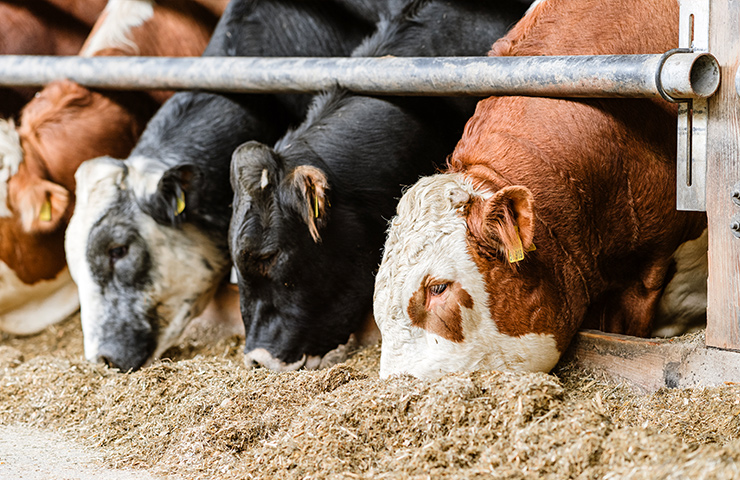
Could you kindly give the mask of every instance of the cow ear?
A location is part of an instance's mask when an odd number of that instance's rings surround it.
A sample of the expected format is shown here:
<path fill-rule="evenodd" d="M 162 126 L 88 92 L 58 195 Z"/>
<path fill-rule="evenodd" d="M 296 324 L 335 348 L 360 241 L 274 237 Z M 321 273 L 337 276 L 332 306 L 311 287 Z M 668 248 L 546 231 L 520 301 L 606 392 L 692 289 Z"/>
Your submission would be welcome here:
<path fill-rule="evenodd" d="M 9 180 L 8 186 L 10 203 L 20 219 L 23 230 L 29 233 L 49 233 L 55 230 L 61 225 L 67 222 L 71 198 L 69 193 L 64 187 L 43 179 L 30 175 L 26 175 L 23 168 Z"/>
<path fill-rule="evenodd" d="M 199 176 L 199 171 L 192 165 L 185 164 L 176 166 L 166 171 L 159 180 L 157 190 L 148 200 L 145 211 L 159 223 L 178 226 L 188 218 L 189 212 L 193 211 L 198 199 L 194 196 L 197 189 L 193 187 L 197 183 Z"/>
<path fill-rule="evenodd" d="M 492 253 L 499 252 L 505 255 L 512 264 L 524 259 L 524 252 L 534 250 L 534 199 L 530 190 L 522 186 L 507 186 L 498 191 L 479 205 L 476 212 L 471 212 L 468 222 L 471 227 L 471 220 L 478 225 L 470 229 L 475 235 L 480 244 Z"/>
<path fill-rule="evenodd" d="M 249 141 L 239 146 L 232 155 L 231 168 L 231 180 L 232 188 L 236 193 L 242 190 L 246 187 L 247 190 L 263 190 L 272 184 L 275 184 L 277 180 L 276 170 L 280 168 L 280 158 L 271 147 L 256 141 Z"/>
<path fill-rule="evenodd" d="M 327 178 L 323 171 L 313 166 L 303 165 L 294 169 L 288 180 L 291 187 L 296 196 L 295 206 L 307 225 L 315 243 L 322 241 L 318 231 L 326 225 L 328 218 L 328 193 L 329 187 Z"/>

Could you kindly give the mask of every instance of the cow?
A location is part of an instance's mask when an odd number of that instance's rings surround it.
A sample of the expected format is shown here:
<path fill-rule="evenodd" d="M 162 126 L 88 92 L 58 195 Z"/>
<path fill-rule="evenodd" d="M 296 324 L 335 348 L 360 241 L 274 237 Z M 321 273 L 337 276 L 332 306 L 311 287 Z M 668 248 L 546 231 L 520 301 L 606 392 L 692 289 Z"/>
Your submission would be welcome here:
<path fill-rule="evenodd" d="M 65 318 L 79 308 L 76 288 L 66 268 L 64 248 L 64 231 L 74 206 L 75 171 L 83 161 L 103 155 L 124 156 L 128 154 L 164 96 L 161 92 L 153 96 L 146 92 L 109 92 L 87 89 L 66 79 L 48 84 L 21 112 L 20 124 L 14 129 L 6 122 L 0 124 L 0 270 L 3 300 L 0 304 L 0 330 L 17 334 L 31 334 Z M 195 2 L 165 1 L 155 4 L 149 0 L 111 0 L 82 48 L 82 55 L 165 55 L 169 56 L 198 55 L 203 52 L 219 18 Z"/>
<path fill-rule="evenodd" d="M 66 235 L 66 254 L 72 275 L 79 288 L 85 355 L 89 361 L 106 363 L 123 371 L 135 370 L 156 358 L 177 341 L 187 325 L 202 310 L 229 273 L 231 265 L 227 239 L 232 197 L 229 179 L 231 155 L 235 148 L 248 140 L 275 141 L 291 123 L 299 123 L 307 107 L 310 96 L 225 94 L 196 91 L 177 93 L 165 103 L 149 123 L 137 145 L 124 161 L 105 156 L 84 163 L 77 172 L 76 208 Z M 223 15 L 204 55 L 239 56 L 345 56 L 374 29 L 375 21 L 355 16 L 335 0 L 277 0 L 269 1 L 233 0 Z"/>
<path fill-rule="evenodd" d="M 4 0 L 0 2 L 0 55 L 73 55 L 78 52 L 98 16 L 105 6 L 105 0 L 92 0 L 84 3 L 73 0 L 60 0 L 17 2 Z M 25 103 L 29 101 L 37 90 L 32 88 L 0 88 L 0 116 L 8 118 L 16 115 Z"/>
<path fill-rule="evenodd" d="M 237 274 L 242 315 L 246 333 L 245 352 L 247 362 L 278 370 L 319 367 L 326 353 L 348 341 L 350 334 L 359 329 L 371 313 L 374 272 L 380 260 L 386 221 L 392 215 L 402 185 L 414 182 L 419 175 L 432 173 L 452 150 L 475 106 L 474 99 L 379 97 L 363 96 L 336 89 L 316 96 L 305 121 L 280 139 L 273 148 L 253 141 L 240 146 L 232 158 L 231 182 L 234 194 L 229 243 Z M 522 16 L 523 7 L 512 2 L 498 2 L 495 7 L 480 0 L 413 0 L 396 16 L 381 21 L 375 34 L 354 51 L 352 57 L 405 56 L 464 56 L 485 54 L 491 44 Z"/>
<path fill-rule="evenodd" d="M 662 294 L 657 308 L 655 320 L 653 326 L 652 337 L 673 337 L 697 331 L 706 326 L 708 263 L 708 231 L 705 229 L 701 236 L 693 240 L 688 241 L 683 244 L 674 252 L 672 274 Z"/>
<path fill-rule="evenodd" d="M 482 369 L 548 372 L 553 368 L 579 327 L 599 328 L 605 331 L 640 336 L 648 335 L 674 252 L 679 245 L 700 235 L 707 223 L 703 213 L 675 211 L 675 144 L 676 106 L 662 100 L 628 99 L 576 100 L 502 96 L 480 100 L 443 172 L 420 180 L 404 194 L 392 219 L 375 287 L 374 314 L 382 335 L 380 377 L 401 373 L 432 379 L 449 372 Z M 678 46 L 678 3 L 674 0 L 661 0 L 648 4 L 639 0 L 545 0 L 535 5 L 507 35 L 493 45 L 490 55 L 658 54 Z"/>

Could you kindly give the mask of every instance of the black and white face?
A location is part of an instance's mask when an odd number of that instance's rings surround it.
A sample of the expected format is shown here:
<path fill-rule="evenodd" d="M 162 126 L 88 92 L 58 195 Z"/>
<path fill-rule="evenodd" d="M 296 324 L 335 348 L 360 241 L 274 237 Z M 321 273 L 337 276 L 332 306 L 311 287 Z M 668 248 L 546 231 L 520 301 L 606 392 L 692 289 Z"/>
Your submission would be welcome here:
<path fill-rule="evenodd" d="M 89 361 L 107 363 L 124 371 L 135 370 L 158 357 L 178 340 L 188 323 L 203 310 L 230 266 L 228 255 L 211 237 L 187 222 L 175 227 L 159 223 L 140 208 L 140 200 L 162 194 L 162 181 L 165 169 L 146 159 L 134 157 L 123 162 L 103 157 L 85 162 L 77 171 L 77 204 L 66 234 L 65 247 L 71 275 L 79 287 L 85 355 Z M 161 204 L 172 204 L 173 215 L 181 215 L 186 207 L 187 197 L 181 190 L 176 190 L 175 199 Z"/>

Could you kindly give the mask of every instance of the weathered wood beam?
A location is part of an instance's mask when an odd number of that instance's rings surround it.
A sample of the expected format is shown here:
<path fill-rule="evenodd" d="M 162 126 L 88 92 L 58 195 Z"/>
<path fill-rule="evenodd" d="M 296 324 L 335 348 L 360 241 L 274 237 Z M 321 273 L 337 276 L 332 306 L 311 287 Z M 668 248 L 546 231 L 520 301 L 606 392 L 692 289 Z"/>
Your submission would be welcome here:
<path fill-rule="evenodd" d="M 682 388 L 702 386 L 716 386 L 731 383 L 740 383 L 740 352 L 719 349 L 705 346 L 702 336 L 696 336 L 688 340 L 683 337 L 668 339 L 645 339 L 590 330 L 583 330 L 577 334 L 564 358 L 575 362 L 577 367 L 597 373 L 601 373 L 616 381 L 624 381 L 636 389 L 648 393 L 664 387 L 671 388 Z"/>
<path fill-rule="evenodd" d="M 708 102 L 707 149 L 707 189 L 706 199 L 709 234 L 709 270 L 706 341 L 708 345 L 723 348 L 740 350 L 740 99 L 734 85 L 740 59 L 740 3 L 723 0 L 710 0 L 710 26 L 709 50 L 720 62 L 720 88 Z"/>

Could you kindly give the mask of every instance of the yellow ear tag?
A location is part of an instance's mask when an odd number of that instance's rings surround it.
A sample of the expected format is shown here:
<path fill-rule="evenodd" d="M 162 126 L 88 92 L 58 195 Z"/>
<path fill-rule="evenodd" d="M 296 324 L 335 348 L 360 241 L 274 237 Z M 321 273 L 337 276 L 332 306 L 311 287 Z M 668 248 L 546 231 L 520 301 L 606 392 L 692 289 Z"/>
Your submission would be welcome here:
<path fill-rule="evenodd" d="M 516 238 L 516 244 L 515 248 L 508 251 L 508 259 L 510 263 L 518 262 L 524 259 L 524 251 L 519 233 L 518 226 L 515 226 Z M 526 250 L 528 252 L 537 250 L 533 242 Z"/>
<path fill-rule="evenodd" d="M 316 190 L 314 185 L 313 184 L 311 188 L 314 198 L 314 212 L 315 218 L 318 218 L 319 216 L 318 199 L 318 195 L 316 194 Z"/>
<path fill-rule="evenodd" d="M 177 197 L 176 202 L 176 211 L 175 216 L 179 215 L 184 211 L 185 207 L 185 203 L 184 192 L 181 191 L 179 196 Z"/>
<path fill-rule="evenodd" d="M 40 211 L 39 216 L 39 220 L 42 221 L 47 222 L 51 221 L 52 217 L 51 208 L 51 204 L 49 199 L 47 199 L 43 204 Z"/>

